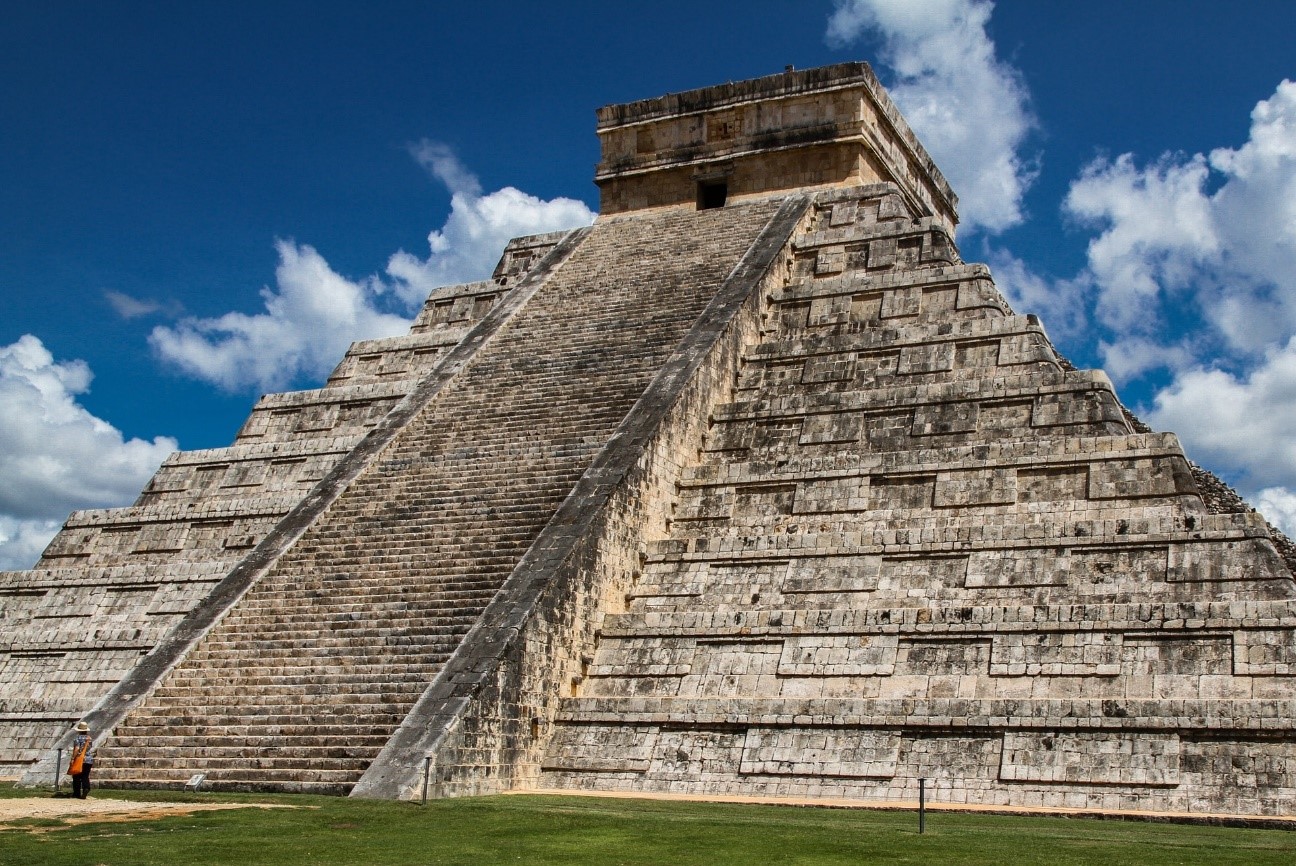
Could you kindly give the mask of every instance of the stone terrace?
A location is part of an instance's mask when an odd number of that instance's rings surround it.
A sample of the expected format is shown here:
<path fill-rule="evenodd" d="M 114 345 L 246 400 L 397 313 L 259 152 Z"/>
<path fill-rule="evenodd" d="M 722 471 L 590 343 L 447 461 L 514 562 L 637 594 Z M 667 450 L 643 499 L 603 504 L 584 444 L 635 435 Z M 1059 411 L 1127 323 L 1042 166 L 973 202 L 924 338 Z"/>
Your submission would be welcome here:
<path fill-rule="evenodd" d="M 940 227 L 906 213 L 896 195 L 821 193 L 814 225 L 795 240 L 795 263 L 786 287 L 769 295 L 763 339 L 745 353 L 734 401 L 715 407 L 706 449 L 682 477 L 668 539 L 652 545 L 624 612 L 609 612 L 577 691 L 559 710 L 540 786 L 600 790 L 895 800 L 915 798 L 919 776 L 939 800 L 1008 805 L 1290 814 L 1296 803 L 1294 584 L 1257 514 L 1209 515 L 1176 439 L 1170 434 L 1133 434 L 1104 375 L 1063 369 L 1036 319 L 1013 315 L 982 266 L 962 264 Z"/>

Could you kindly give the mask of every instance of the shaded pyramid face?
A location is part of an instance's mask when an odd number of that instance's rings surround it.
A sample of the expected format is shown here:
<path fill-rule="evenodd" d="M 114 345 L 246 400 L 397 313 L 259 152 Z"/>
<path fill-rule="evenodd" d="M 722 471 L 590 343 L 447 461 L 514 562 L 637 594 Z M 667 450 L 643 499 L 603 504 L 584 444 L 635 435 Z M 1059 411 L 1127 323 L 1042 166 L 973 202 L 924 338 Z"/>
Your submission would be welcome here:
<path fill-rule="evenodd" d="M 1009 311 L 983 266 L 960 264 L 943 232 L 905 212 L 894 190 L 866 189 L 819 195 L 805 228 L 792 242 L 793 264 L 785 286 L 767 296 L 764 331 L 741 359 L 733 400 L 715 407 L 703 454 L 684 470 L 668 536 L 653 545 L 622 611 L 608 615 L 575 697 L 564 700 L 543 764 L 542 786 L 559 788 L 897 800 L 916 798 L 919 777 L 938 800 L 1009 805 L 1287 814 L 1296 802 L 1296 745 L 1291 741 L 1293 583 L 1256 514 L 1208 514 L 1173 434 L 1133 434 L 1105 376 L 1060 364 L 1037 320 Z"/>
<path fill-rule="evenodd" d="M 435 290 L 408 336 L 355 344 L 323 389 L 263 397 L 231 448 L 173 455 L 132 508 L 75 513 L 35 571 L 0 574 L 0 596 L 9 642 L 0 689 L 0 764 L 45 782 L 62 732 L 84 715 L 103 737 L 96 775 L 112 785 L 177 786 L 200 771 L 212 786 L 402 797 L 545 789 L 911 800 L 921 778 L 938 799 L 995 805 L 1286 815 L 1296 812 L 1296 587 L 1258 515 L 1208 508 L 1174 435 L 1135 431 L 1102 373 L 1074 370 L 1056 355 L 1039 321 L 1009 310 L 985 266 L 962 263 L 953 241 L 955 197 L 864 64 L 842 64 L 601 109 L 603 217 L 591 228 L 512 242 L 491 281 Z"/>

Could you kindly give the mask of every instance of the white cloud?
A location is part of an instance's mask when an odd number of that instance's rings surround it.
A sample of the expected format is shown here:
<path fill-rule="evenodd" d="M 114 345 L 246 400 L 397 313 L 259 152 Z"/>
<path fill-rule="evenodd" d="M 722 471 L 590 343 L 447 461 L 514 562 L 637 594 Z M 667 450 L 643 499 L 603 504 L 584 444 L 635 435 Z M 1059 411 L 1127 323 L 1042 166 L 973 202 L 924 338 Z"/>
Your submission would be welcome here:
<path fill-rule="evenodd" d="M 1260 352 L 1296 331 L 1296 83 L 1283 81 L 1270 99 L 1259 102 L 1253 111 L 1249 140 L 1238 149 L 1219 148 L 1208 155 L 1165 155 L 1150 165 L 1139 167 L 1131 154 L 1092 163 L 1073 184 L 1063 207 L 1070 216 L 1101 230 L 1088 247 L 1088 266 L 1081 278 L 1093 287 L 1099 319 L 1119 335 L 1152 333 L 1163 328 L 1168 315 L 1181 315 L 1183 305 L 1190 303 L 1230 349 L 1243 353 Z"/>
<path fill-rule="evenodd" d="M 62 527 L 59 520 L 21 520 L 0 514 L 0 570 L 21 570 L 28 569 L 38 561 L 44 549 Z"/>
<path fill-rule="evenodd" d="M 1150 371 L 1164 369 L 1180 369 L 1192 363 L 1193 353 L 1190 345 L 1186 342 L 1175 345 L 1167 345 L 1157 341 L 1134 336 L 1130 336 L 1115 342 L 1099 340 L 1098 349 L 1103 359 L 1103 368 L 1117 384 L 1133 380 Z"/>
<path fill-rule="evenodd" d="M 1065 213 L 1098 230 L 1087 251 L 1087 266 L 1074 282 L 1088 287 L 1096 321 L 1103 327 L 1096 338 L 1106 366 L 1117 379 L 1132 379 L 1158 367 L 1170 371 L 1171 382 L 1155 394 L 1147 420 L 1158 428 L 1177 431 L 1191 456 L 1236 481 L 1240 491 L 1255 500 L 1268 489 L 1267 505 L 1281 521 L 1287 499 L 1275 491 L 1296 490 L 1296 248 L 1296 84 L 1285 80 L 1252 110 L 1249 139 L 1238 148 L 1219 148 L 1208 154 L 1167 154 L 1141 167 L 1131 154 L 1094 161 L 1073 183 L 1064 205 Z"/>
<path fill-rule="evenodd" d="M 0 451 L 0 568 L 29 567 L 71 509 L 112 506 L 131 501 L 164 458 L 178 447 L 170 437 L 124 440 L 122 433 L 78 404 L 75 396 L 88 391 L 93 374 L 83 360 L 57 362 L 37 337 L 25 335 L 0 351 Z"/>
<path fill-rule="evenodd" d="M 1018 314 L 1035 314 L 1039 317 L 1053 339 L 1063 339 L 1080 333 L 1086 323 L 1084 304 L 1084 291 L 1071 281 L 1047 279 L 1033 271 L 1029 265 L 1006 250 L 987 247 L 986 254 L 993 271 L 996 286 Z"/>
<path fill-rule="evenodd" d="M 263 390 L 282 389 L 301 376 L 320 376 L 333 368 L 353 340 L 396 335 L 407 331 L 409 320 L 377 308 L 384 287 L 373 280 L 354 282 L 336 273 L 313 247 L 280 240 L 276 245 L 280 260 L 276 273 L 276 289 L 262 288 L 265 312 L 252 315 L 234 311 L 215 318 L 186 318 L 173 326 L 157 326 L 148 339 L 159 356 L 189 374 L 231 391 L 253 385 Z"/>
<path fill-rule="evenodd" d="M 399 296 L 410 306 L 421 304 L 434 287 L 479 280 L 489 277 L 507 242 L 515 237 L 589 225 L 596 216 L 581 201 L 565 198 L 542 200 L 508 186 L 484 196 L 477 178 L 466 170 L 444 145 L 424 140 L 410 149 L 414 157 L 431 175 L 445 184 L 452 194 L 451 212 L 444 225 L 428 234 L 429 255 L 423 259 L 402 250 L 390 256 L 387 271 Z"/>
<path fill-rule="evenodd" d="M 1177 431 L 1191 457 L 1239 478 L 1243 492 L 1277 486 L 1296 488 L 1296 336 L 1283 346 L 1269 351 L 1257 367 L 1239 376 L 1217 368 L 1196 367 L 1180 372 L 1173 383 L 1155 395 L 1154 408 L 1146 419 L 1157 428 Z"/>
<path fill-rule="evenodd" d="M 826 35 L 831 45 L 844 46 L 868 32 L 882 36 L 881 60 L 896 73 L 887 89 L 960 198 L 960 216 L 964 226 L 997 232 L 1022 221 L 1022 197 L 1036 175 L 1034 160 L 1019 155 L 1025 140 L 1035 125 L 1027 89 L 1016 69 L 998 60 L 986 27 L 994 6 L 989 0 L 836 0 Z"/>
<path fill-rule="evenodd" d="M 1137 168 L 1130 153 L 1113 161 L 1099 160 L 1089 165 L 1072 185 L 1063 205 L 1066 212 L 1081 222 L 1104 230 L 1088 244 L 1088 272 L 1083 276 L 1096 290 L 1098 316 L 1105 324 L 1119 331 L 1151 329 L 1158 320 L 1163 293 L 1183 291 L 1201 276 L 1201 269 L 1218 255 L 1220 246 L 1209 204 L 1202 192 L 1209 173 L 1205 158 L 1199 155 L 1178 161 L 1168 156 L 1146 168 Z"/>
<path fill-rule="evenodd" d="M 444 145 L 425 140 L 409 149 L 415 160 L 452 192 L 451 212 L 443 227 L 429 234 L 429 255 L 423 259 L 400 250 L 389 258 L 386 281 L 376 275 L 353 281 L 335 272 L 313 247 L 288 241 L 276 242 L 279 258 L 275 288 L 263 287 L 264 313 L 231 312 L 215 318 L 187 318 L 172 326 L 158 326 L 149 341 L 161 358 L 187 374 L 232 391 L 253 385 L 263 390 L 279 390 L 303 378 L 320 378 L 334 367 L 352 341 L 401 334 L 431 290 L 439 286 L 488 278 L 510 238 L 590 224 L 595 216 L 582 202 L 563 198 L 545 201 L 508 187 L 482 196 L 480 183 Z"/>
<path fill-rule="evenodd" d="M 183 310 L 182 306 L 178 301 L 172 300 L 165 303 L 156 300 L 136 298 L 124 293 L 113 290 L 104 290 L 104 296 L 108 303 L 119 316 L 125 319 L 132 319 L 155 313 L 162 313 L 169 316 L 179 316 Z"/>
<path fill-rule="evenodd" d="M 1252 504 L 1273 524 L 1290 537 L 1296 537 L 1296 493 L 1284 487 L 1273 487 L 1258 491 L 1252 498 Z"/>

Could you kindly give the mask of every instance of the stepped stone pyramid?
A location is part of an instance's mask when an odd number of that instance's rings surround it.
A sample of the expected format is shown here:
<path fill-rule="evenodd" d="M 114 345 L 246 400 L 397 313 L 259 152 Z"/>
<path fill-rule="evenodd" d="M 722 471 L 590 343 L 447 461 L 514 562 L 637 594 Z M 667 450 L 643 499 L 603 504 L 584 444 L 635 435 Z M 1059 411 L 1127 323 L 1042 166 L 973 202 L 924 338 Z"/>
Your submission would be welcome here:
<path fill-rule="evenodd" d="M 177 785 L 198 771 L 217 787 L 408 797 L 551 789 L 895 801 L 915 798 L 920 777 L 936 799 L 991 805 L 1280 816 L 1296 815 L 1296 585 L 1262 518 L 1244 508 L 1222 512 L 1172 435 L 1147 432 L 1125 412 L 1103 373 L 1075 370 L 1055 353 L 1038 319 L 1012 312 L 984 266 L 961 261 L 954 240 L 956 198 L 865 64 L 852 62 L 600 109 L 602 216 L 591 228 L 513 241 L 491 281 L 436 290 L 407 336 L 355 344 L 322 390 L 263 397 L 231 448 L 173 455 L 131 508 L 75 513 L 33 571 L 0 575 L 5 640 L 0 699 L 0 760 L 33 783 L 53 774 L 53 750 L 82 716 L 107 736 L 95 774 L 112 785 Z"/>

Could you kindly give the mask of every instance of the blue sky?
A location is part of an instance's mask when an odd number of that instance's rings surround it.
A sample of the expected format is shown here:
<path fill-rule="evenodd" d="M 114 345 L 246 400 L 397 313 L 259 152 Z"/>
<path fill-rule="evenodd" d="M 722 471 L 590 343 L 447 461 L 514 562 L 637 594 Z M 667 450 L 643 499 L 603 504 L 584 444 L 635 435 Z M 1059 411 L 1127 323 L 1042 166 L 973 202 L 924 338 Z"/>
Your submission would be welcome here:
<path fill-rule="evenodd" d="M 1277 522 L 1296 529 L 1296 83 L 1296 5 L 1289 2 L 1026 2 L 1022 0 L 878 0 L 716 3 L 321 3 L 45 3 L 14 6 L 0 37 L 0 568 L 28 566 L 71 508 L 128 504 L 168 450 L 228 445 L 258 393 L 318 385 L 351 339 L 400 332 L 430 286 L 486 275 L 508 236 L 578 224 L 594 217 L 595 107 L 779 71 L 861 58 L 872 63 L 961 196 L 963 258 L 989 262 L 1019 311 L 1040 313 L 1055 343 L 1079 365 L 1108 368 L 1123 398 L 1157 428 L 1179 432 L 1191 457 L 1227 477 Z"/>

